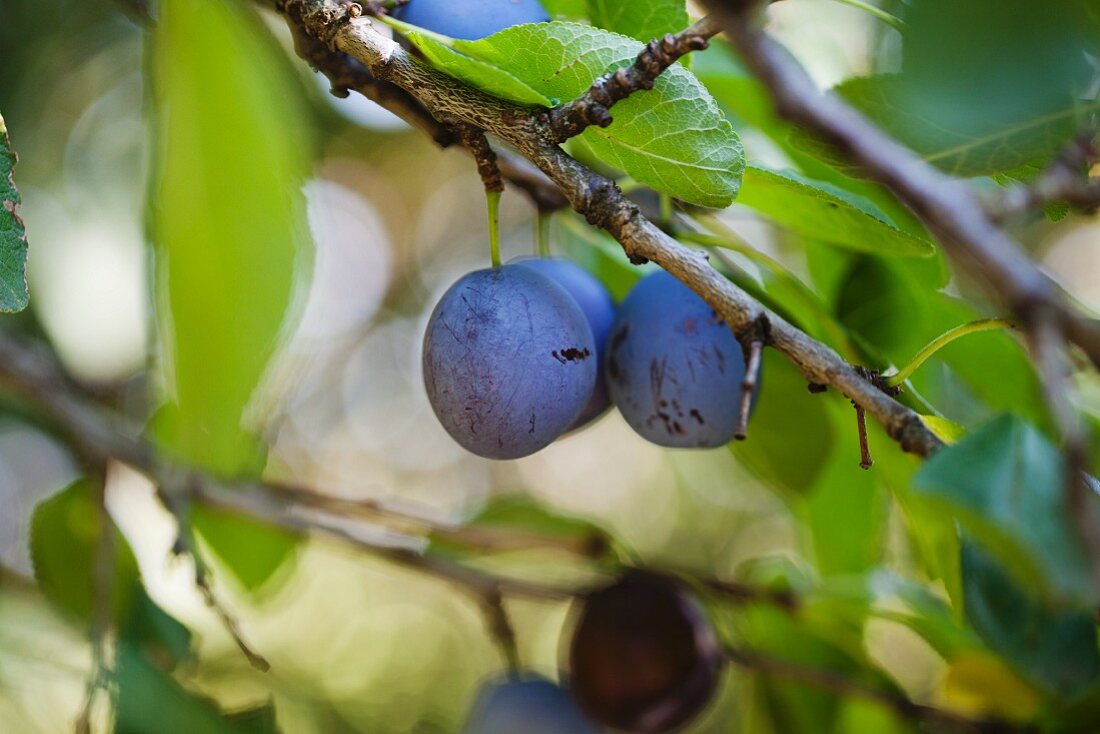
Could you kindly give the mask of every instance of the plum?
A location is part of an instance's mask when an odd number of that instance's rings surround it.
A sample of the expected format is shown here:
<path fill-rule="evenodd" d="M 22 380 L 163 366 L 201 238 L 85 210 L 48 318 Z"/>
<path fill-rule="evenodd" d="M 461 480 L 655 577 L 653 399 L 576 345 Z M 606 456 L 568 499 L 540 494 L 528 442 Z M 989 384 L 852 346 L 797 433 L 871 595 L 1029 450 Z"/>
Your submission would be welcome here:
<path fill-rule="evenodd" d="M 713 696 L 723 661 L 721 646 L 703 608 L 677 579 L 647 572 L 633 570 L 611 585 L 588 595 L 582 602 L 569 650 L 570 688 L 583 713 L 593 720 L 614 729 L 641 734 L 656 734 L 677 728 L 696 716 Z"/>
<path fill-rule="evenodd" d="M 604 373 L 607 337 L 615 317 L 615 304 L 609 292 L 599 280 L 588 271 L 572 261 L 560 258 L 524 258 L 513 261 L 518 265 L 531 268 L 545 275 L 563 287 L 575 300 L 584 314 L 593 332 L 596 347 L 597 363 L 597 379 L 591 398 L 571 429 L 580 428 L 604 413 L 610 404 Z"/>
<path fill-rule="evenodd" d="M 596 381 L 596 349 L 591 330 L 577 302 L 558 284 L 531 268 L 509 265 L 471 272 L 460 279 L 443 295 L 430 317 L 424 339 L 422 363 L 427 394 L 435 414 L 450 435 L 470 452 L 491 459 L 511 459 L 527 456 L 547 446 L 572 425 L 588 402 Z"/>
<path fill-rule="evenodd" d="M 666 447 L 718 447 L 733 439 L 739 414 L 741 386 L 746 369 L 742 348 L 730 329 L 701 297 L 668 273 L 661 270 L 637 282 L 621 305 L 608 339 L 605 372 L 610 398 L 633 429 L 647 440 Z"/>
<path fill-rule="evenodd" d="M 549 681 L 539 677 L 526 676 L 493 682 L 483 687 L 471 711 L 463 733 L 468 734 L 594 734 L 599 734 L 599 728 L 585 719 L 578 710 L 566 691 Z"/>
<path fill-rule="evenodd" d="M 397 19 L 443 35 L 458 39 L 477 40 L 514 25 L 548 21 L 550 16 L 538 0 L 411 0 L 406 4 L 395 8 L 391 13 Z"/>

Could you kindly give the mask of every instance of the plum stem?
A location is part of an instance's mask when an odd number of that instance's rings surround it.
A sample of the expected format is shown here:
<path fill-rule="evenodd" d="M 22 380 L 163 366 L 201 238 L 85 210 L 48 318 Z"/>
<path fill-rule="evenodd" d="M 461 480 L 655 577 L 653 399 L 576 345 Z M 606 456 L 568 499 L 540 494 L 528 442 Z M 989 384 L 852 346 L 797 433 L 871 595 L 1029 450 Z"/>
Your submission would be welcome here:
<path fill-rule="evenodd" d="M 934 339 L 917 353 L 913 359 L 903 368 L 893 375 L 883 376 L 884 384 L 889 387 L 897 387 L 901 385 L 928 359 L 945 346 L 962 337 L 971 334 L 994 330 L 1015 328 L 1015 324 L 1009 320 L 997 318 L 976 320 L 953 328 Z"/>
<path fill-rule="evenodd" d="M 536 252 L 539 257 L 548 258 L 551 256 L 550 249 L 550 237 L 551 211 L 540 208 L 535 219 L 535 232 Z"/>
<path fill-rule="evenodd" d="M 501 263 L 499 228 L 499 215 L 501 192 L 497 191 L 486 191 L 488 219 L 490 252 L 492 267 L 500 267 Z"/>

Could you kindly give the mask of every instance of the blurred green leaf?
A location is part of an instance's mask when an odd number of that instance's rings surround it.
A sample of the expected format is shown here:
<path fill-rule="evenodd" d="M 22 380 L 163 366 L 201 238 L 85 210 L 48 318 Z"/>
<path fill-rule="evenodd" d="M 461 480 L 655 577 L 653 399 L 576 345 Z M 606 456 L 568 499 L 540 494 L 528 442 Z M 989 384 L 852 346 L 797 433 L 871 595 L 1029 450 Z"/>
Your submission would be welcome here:
<path fill-rule="evenodd" d="M 688 26 L 689 19 L 684 0 L 648 0 L 642 4 L 634 0 L 587 0 L 588 16 L 595 26 L 646 42 L 682 30 Z"/>
<path fill-rule="evenodd" d="M 1043 3 L 994 0 L 919 0 L 908 5 L 903 33 L 902 73 L 847 80 L 836 91 L 896 138 L 942 169 L 960 176 L 988 175 L 1051 158 L 1100 107 L 1096 94 L 1096 55 L 1100 48 L 1100 33 L 1083 0 L 1053 0 Z M 823 157 L 843 166 L 842 158 L 802 136 L 801 141 Z M 980 104 L 974 99 L 980 89 Z"/>
<path fill-rule="evenodd" d="M 681 65 L 675 65 L 660 76 L 653 90 L 634 95 L 614 106 L 614 122 L 606 128 L 591 126 L 579 137 L 607 164 L 664 193 L 697 205 L 721 208 L 729 205 L 737 194 L 744 165 L 743 151 L 739 138 L 699 80 Z M 434 65 L 462 80 L 513 101 L 550 106 L 578 97 L 602 74 L 632 64 L 643 46 L 636 40 L 596 28 L 573 23 L 554 22 L 514 26 L 479 41 L 453 41 L 453 51 L 436 41 L 427 42 L 424 35 L 411 34 L 410 38 L 420 49 L 430 48 Z M 519 79 L 525 86 L 509 94 L 504 77 Z M 533 98 L 527 88 L 545 96 L 547 103 Z"/>
<path fill-rule="evenodd" d="M 1100 680 L 1100 656 L 1097 649 L 1095 609 L 1083 608 L 1074 609 L 1052 606 L 1022 588 L 1002 566 L 972 543 L 965 542 L 961 553 L 966 619 L 990 647 L 1004 657 L 1023 676 L 1051 692 L 1067 696 L 1078 695 Z"/>
<path fill-rule="evenodd" d="M 268 707 L 255 711 L 244 712 L 230 716 L 221 712 L 213 702 L 186 690 L 170 676 L 156 667 L 131 644 L 121 644 L 117 652 L 115 677 L 117 684 L 117 701 L 115 711 L 115 734 L 147 734 L 153 731 L 162 734 L 277 734 L 273 711 Z"/>
<path fill-rule="evenodd" d="M 809 179 L 793 171 L 775 171 L 750 164 L 745 170 L 743 186 L 737 202 L 756 210 L 796 233 L 855 251 L 877 253 L 906 257 L 925 257 L 935 253 L 931 240 L 920 238 L 900 229 L 869 200 L 826 182 Z"/>
<path fill-rule="evenodd" d="M 89 479 L 80 479 L 36 507 L 31 520 L 30 550 L 37 582 L 47 598 L 76 622 L 86 625 L 92 618 L 94 610 L 97 550 L 102 532 L 112 533 L 111 606 L 115 621 L 126 618 L 139 583 L 137 564 L 127 542 L 109 520 L 105 523 L 94 495 L 95 491 Z"/>
<path fill-rule="evenodd" d="M 966 429 L 958 424 L 945 418 L 939 416 L 925 415 L 920 415 L 921 420 L 928 429 L 938 438 L 945 443 L 950 444 L 956 443 L 966 435 Z"/>
<path fill-rule="evenodd" d="M 587 20 L 587 0 L 541 0 L 541 3 L 553 19 L 560 20 Z"/>
<path fill-rule="evenodd" d="M 4 119 L 0 115 L 0 312 L 14 312 L 23 310 L 28 302 L 28 292 L 25 271 L 27 252 L 27 243 L 25 230 L 17 211 L 21 198 L 14 184 L 13 173 L 18 158 L 11 146 Z"/>
<path fill-rule="evenodd" d="M 302 186 L 310 172 L 311 137 L 299 100 L 301 94 L 283 53 L 248 6 L 212 0 L 166 0 L 151 40 L 155 110 L 155 172 L 151 203 L 157 260 L 157 309 L 164 352 L 163 375 L 171 403 L 161 412 L 154 431 L 166 449 L 188 461 L 223 476 L 256 475 L 263 465 L 264 450 L 248 412 L 258 386 L 288 326 L 297 271 L 307 273 L 311 254 Z M 233 571 L 244 555 L 250 557 L 249 586 L 261 577 L 256 568 L 275 569 L 294 547 L 282 534 L 241 554 L 240 540 L 230 533 L 222 537 L 207 531 L 206 539 Z"/>
<path fill-rule="evenodd" d="M 810 533 L 817 568 L 824 575 L 863 572 L 879 564 L 882 552 L 886 518 L 885 496 L 878 486 L 875 475 L 859 467 L 858 439 L 854 412 L 847 400 L 832 400 L 830 395 L 810 395 L 828 405 L 835 449 L 830 453 L 824 469 L 807 495 L 802 517 Z"/>
<path fill-rule="evenodd" d="M 1069 596 L 1087 597 L 1092 591 L 1089 575 L 1071 523 L 1066 516 L 1064 496 L 1064 463 L 1058 451 L 1035 428 L 1008 414 L 968 435 L 958 443 L 942 450 L 927 461 L 913 481 L 914 492 L 952 514 L 975 539 L 1030 585 Z"/>
<path fill-rule="evenodd" d="M 188 657 L 191 649 L 192 634 L 190 630 L 158 606 L 148 595 L 144 588 L 137 586 L 128 618 L 123 623 L 120 629 L 120 637 L 128 643 L 137 647 L 143 655 L 163 670 L 170 670 Z"/>
<path fill-rule="evenodd" d="M 788 360 L 769 350 L 764 353 L 761 388 L 749 425 L 749 440 L 730 443 L 732 454 L 753 473 L 770 484 L 794 495 L 802 495 L 809 492 L 828 463 L 836 445 L 832 424 L 825 399 L 808 391 L 806 380 Z"/>
<path fill-rule="evenodd" d="M 738 634 L 751 649 L 762 654 L 808 670 L 827 671 L 831 675 L 895 695 L 901 695 L 895 685 L 866 661 L 860 649 L 859 636 L 839 643 L 826 632 L 815 628 L 812 623 L 794 618 L 786 612 L 763 606 L 751 606 L 739 610 L 736 626 Z M 756 690 L 777 732 L 785 734 L 818 734 L 824 731 L 834 731 L 846 718 L 845 696 L 779 673 L 759 672 L 757 676 Z M 893 718 L 885 707 L 876 705 L 885 714 L 884 721 Z"/>
<path fill-rule="evenodd" d="M 520 549 L 528 551 L 544 541 L 547 549 L 567 549 L 588 557 L 602 556 L 610 549 L 612 540 L 606 532 L 592 522 L 565 514 L 524 495 L 508 495 L 493 500 L 468 522 L 455 531 L 439 530 L 432 534 L 433 548 L 439 550 L 470 547 L 483 548 L 487 545 L 501 551 Z M 481 536 L 480 531 L 490 531 L 490 535 Z"/>
<path fill-rule="evenodd" d="M 192 508 L 191 520 L 194 527 L 203 539 L 246 590 L 256 591 L 283 569 L 288 558 L 295 550 L 299 542 L 294 535 L 240 515 L 196 505 Z"/>

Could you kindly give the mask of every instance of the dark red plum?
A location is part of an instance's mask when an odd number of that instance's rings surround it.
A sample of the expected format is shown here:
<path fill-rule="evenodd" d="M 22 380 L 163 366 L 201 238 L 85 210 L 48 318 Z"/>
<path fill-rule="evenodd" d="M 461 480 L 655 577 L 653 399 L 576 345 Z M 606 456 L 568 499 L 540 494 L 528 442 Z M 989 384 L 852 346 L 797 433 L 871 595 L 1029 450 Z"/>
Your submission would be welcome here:
<path fill-rule="evenodd" d="M 558 283 L 574 298 L 584 314 L 592 331 L 596 346 L 597 362 L 597 380 L 591 398 L 572 428 L 580 428 L 602 414 L 611 405 L 604 377 L 607 337 L 615 317 L 615 305 L 610 293 L 598 279 L 588 271 L 572 261 L 559 258 L 524 258 L 514 263 L 534 269 Z"/>
<path fill-rule="evenodd" d="M 590 327 L 576 302 L 563 288 L 545 276 L 529 268 L 507 265 L 469 273 L 456 282 L 443 296 L 430 317 L 423 345 L 423 372 L 429 401 L 443 426 L 456 441 L 472 453 L 491 459 L 512 459 L 530 455 L 550 444 L 574 423 L 591 396 L 596 380 L 596 350 Z"/>
<path fill-rule="evenodd" d="M 528 23 L 542 22 L 550 20 L 548 13 L 538 0 L 412 0 L 408 3 L 395 9 L 392 15 L 400 20 L 443 35 L 458 39 L 474 40 L 486 37 L 511 26 Z"/>
<path fill-rule="evenodd" d="M 526 676 L 522 678 L 507 679 L 486 685 L 480 693 L 463 730 L 464 734 L 585 734 L 599 734 L 600 728 L 585 719 L 567 693 L 554 683 L 538 677 Z"/>
<path fill-rule="evenodd" d="M 593 593 L 582 601 L 569 651 L 571 693 L 581 709 L 590 719 L 614 729 L 639 734 L 657 734 L 678 728 L 696 716 L 712 698 L 723 662 L 721 647 L 704 609 L 678 579 L 634 570 L 615 583 Z"/>
<path fill-rule="evenodd" d="M 732 440 L 738 419 L 741 389 L 745 368 L 742 348 L 732 332 L 704 300 L 671 275 L 661 270 L 638 282 L 621 305 L 608 340 L 605 374 L 611 399 L 634 430 L 653 443 L 669 447 L 719 447 Z"/>

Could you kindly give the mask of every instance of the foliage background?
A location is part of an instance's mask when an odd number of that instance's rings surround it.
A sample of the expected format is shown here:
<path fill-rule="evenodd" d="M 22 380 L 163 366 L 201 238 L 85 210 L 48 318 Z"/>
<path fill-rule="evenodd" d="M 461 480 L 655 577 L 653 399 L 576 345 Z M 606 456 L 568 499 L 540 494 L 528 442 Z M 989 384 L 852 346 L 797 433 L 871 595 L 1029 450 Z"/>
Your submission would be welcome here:
<path fill-rule="evenodd" d="M 811 396 L 789 363 L 769 353 L 762 397 L 746 444 L 731 451 L 663 451 L 636 437 L 616 414 L 518 463 L 494 464 L 463 454 L 432 418 L 419 378 L 419 341 L 429 309 L 454 278 L 487 262 L 481 185 L 462 151 L 443 151 L 363 99 L 333 100 L 322 79 L 295 60 L 280 21 L 209 3 L 164 5 L 181 15 L 148 37 L 113 4 L 58 0 L 47 14 L 29 3 L 0 0 L 0 105 L 21 156 L 18 177 L 31 246 L 31 310 L 5 319 L 7 329 L 48 338 L 72 374 L 130 412 L 148 415 L 165 449 L 221 474 L 280 478 L 341 496 L 382 498 L 425 509 L 442 522 L 472 517 L 499 497 L 520 494 L 605 528 L 633 558 L 652 564 L 805 589 L 810 601 L 796 622 L 767 607 L 713 609 L 727 635 L 970 713 L 1028 717 L 1096 685 L 1095 650 L 1054 649 L 1012 636 L 1047 613 L 1033 609 L 1016 625 L 1002 614 L 1028 608 L 1005 580 L 984 628 L 945 604 L 962 584 L 951 527 L 907 503 L 916 463 L 872 425 L 875 470 L 859 471 L 852 409 L 837 396 Z M 176 528 L 141 476 L 115 465 L 106 479 L 107 506 L 134 552 L 145 592 L 186 630 L 163 620 L 159 641 L 182 659 L 175 679 L 234 713 L 273 703 L 282 732 L 455 732 L 479 683 L 503 667 L 477 603 L 451 586 L 325 541 L 301 543 L 211 512 L 195 517 L 220 593 L 273 667 L 266 675 L 251 668 L 195 590 L 189 560 L 169 558 Z M 723 224 L 809 285 L 810 301 L 758 263 L 732 253 L 739 280 L 791 310 L 814 336 L 842 333 L 868 363 L 902 364 L 933 335 L 992 310 L 967 284 L 953 281 L 939 255 L 919 260 L 858 252 L 841 224 L 783 220 L 785 180 L 749 169 L 744 200 L 718 215 Z M 70 455 L 15 407 L 6 405 L 0 418 L 0 725 L 18 733 L 67 731 L 79 708 L 93 660 L 84 633 L 31 586 L 31 510 L 80 475 Z M 1047 430 L 1035 374 L 1012 336 L 976 335 L 941 352 L 914 380 L 919 393 L 957 422 L 973 428 L 1008 410 Z M 869 703 L 734 671 L 725 677 L 720 697 L 691 731 L 912 731 L 914 726 Z M 785 0 L 770 10 L 770 28 L 824 86 L 899 65 L 899 34 L 855 9 L 823 0 Z M 802 174 L 867 197 L 911 234 L 920 227 L 887 196 L 810 158 L 763 107 L 752 107 L 754 83 L 716 48 L 692 66 L 728 111 L 754 165 L 801 168 Z M 1084 304 L 1100 309 L 1100 231 L 1094 220 L 1034 218 L 1014 225 L 1035 256 Z M 568 604 L 509 600 L 525 664 L 556 676 Z M 620 297 L 636 276 L 614 244 L 562 213 L 554 221 L 554 247 L 594 268 Z M 499 554 L 478 563 L 551 581 L 590 580 L 593 568 L 546 552 Z M 128 648 L 122 648 L 120 686 L 165 684 L 126 698 L 160 701 L 184 722 L 202 719 Z M 532 251 L 533 210 L 520 194 L 504 197 L 505 258 Z M 78 494 L 39 529 L 43 549 L 80 535 L 89 515 Z M 1032 25 L 1025 36 L 1036 44 L 1018 84 L 1041 86 L 1061 40 Z M 994 46 L 1020 30 L 1010 24 L 988 32 L 972 56 L 1000 60 Z M 1091 421 L 1100 400 L 1094 374 L 1080 373 L 1080 407 Z M 1042 441 L 1015 425 L 996 424 L 1032 458 Z M 1042 631 L 1068 624 L 1067 641 L 1083 639 L 1072 615 L 1046 619 Z M 62 587 L 81 572 L 69 559 L 57 564 Z M 175 408 L 157 410 L 148 395 L 172 395 Z M 987 68 L 975 69 L 975 86 L 996 76 Z"/>

